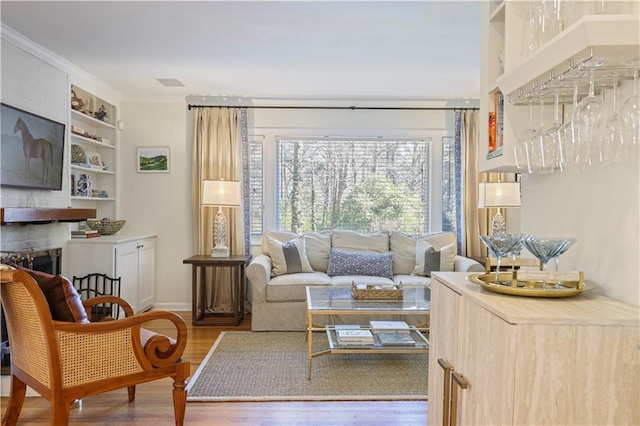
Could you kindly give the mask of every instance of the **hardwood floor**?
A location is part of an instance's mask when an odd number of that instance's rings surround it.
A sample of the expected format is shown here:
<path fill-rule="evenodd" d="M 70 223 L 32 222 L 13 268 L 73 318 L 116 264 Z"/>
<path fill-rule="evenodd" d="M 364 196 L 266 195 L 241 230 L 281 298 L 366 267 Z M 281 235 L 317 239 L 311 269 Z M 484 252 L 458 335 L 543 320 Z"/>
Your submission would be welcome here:
<path fill-rule="evenodd" d="M 352 425 L 363 426 L 386 425 L 400 425 L 404 426 L 425 425 L 427 421 L 427 404 L 423 401 L 377 401 L 293 402 L 187 402 L 185 425 L 258 425 L 265 426 L 278 425 L 333 426 Z M 71 411 L 70 425 L 116 425 L 157 426 L 173 424 L 173 410 L 171 394 L 171 379 L 166 379 L 137 386 L 136 399 L 128 404 L 126 388 L 83 399 L 81 407 Z M 228 330 L 250 330 L 250 315 L 245 317 L 239 326 L 207 326 L 191 327 L 191 312 L 180 312 L 188 326 L 188 343 L 183 357 L 191 361 L 193 374 L 221 332 Z M 24 426 L 49 424 L 49 402 L 41 397 L 27 397 L 22 410 L 18 424 Z M 166 324 L 160 322 L 148 323 L 148 328 L 161 333 L 170 334 Z M 6 407 L 8 398 L 2 398 L 2 414 Z"/>

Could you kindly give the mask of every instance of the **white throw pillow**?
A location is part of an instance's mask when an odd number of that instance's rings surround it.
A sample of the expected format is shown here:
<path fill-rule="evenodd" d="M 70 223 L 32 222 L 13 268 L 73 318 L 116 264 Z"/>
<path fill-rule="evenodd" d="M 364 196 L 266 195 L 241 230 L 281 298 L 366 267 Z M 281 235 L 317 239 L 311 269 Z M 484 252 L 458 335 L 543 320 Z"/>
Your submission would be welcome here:
<path fill-rule="evenodd" d="M 416 258 L 415 267 L 413 271 L 414 275 L 426 276 L 430 277 L 432 271 L 454 271 L 454 261 L 457 251 L 456 243 L 452 243 L 443 247 L 438 250 L 428 242 L 422 239 L 418 239 L 416 245 Z"/>
<path fill-rule="evenodd" d="M 308 272 L 314 272 L 307 258 L 305 246 L 305 240 L 302 236 L 283 243 L 271 237 L 266 237 L 267 244 L 273 267 L 272 272 L 274 276 L 293 273 Z"/>

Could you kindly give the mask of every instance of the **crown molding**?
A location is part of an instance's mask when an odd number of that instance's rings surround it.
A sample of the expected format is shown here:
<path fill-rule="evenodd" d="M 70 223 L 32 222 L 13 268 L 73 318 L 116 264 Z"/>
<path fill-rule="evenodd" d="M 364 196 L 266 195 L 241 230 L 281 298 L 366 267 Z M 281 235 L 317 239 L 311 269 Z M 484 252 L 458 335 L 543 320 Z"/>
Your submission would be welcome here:
<path fill-rule="evenodd" d="M 47 49 L 40 45 L 3 23 L 1 23 L 0 31 L 2 40 L 6 41 L 47 63 L 63 71 L 70 75 L 76 76 L 89 82 L 107 91 L 115 94 L 119 97 L 123 97 L 120 92 L 101 80 Z"/>

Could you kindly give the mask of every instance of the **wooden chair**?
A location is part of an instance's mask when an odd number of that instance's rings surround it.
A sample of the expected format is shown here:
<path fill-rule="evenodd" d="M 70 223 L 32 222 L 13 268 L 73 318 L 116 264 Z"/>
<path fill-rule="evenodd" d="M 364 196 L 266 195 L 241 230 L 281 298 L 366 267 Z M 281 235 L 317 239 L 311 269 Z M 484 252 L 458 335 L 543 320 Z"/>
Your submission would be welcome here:
<path fill-rule="evenodd" d="M 128 315 L 125 319 L 86 323 L 54 321 L 42 290 L 28 273 L 20 270 L 1 270 L 2 305 L 5 312 L 12 352 L 10 397 L 2 423 L 7 426 L 16 424 L 23 404 L 27 385 L 51 402 L 51 426 L 68 425 L 70 408 L 75 400 L 120 388 L 128 387 L 129 402 L 135 398 L 135 384 L 167 377 L 173 378 L 173 405 L 176 425 L 183 425 L 186 405 L 186 383 L 190 373 L 190 363 L 181 359 L 186 343 L 186 326 L 183 319 L 173 313 L 157 311 L 134 315 L 132 309 L 125 301 L 114 296 L 102 296 L 82 302 L 86 309 L 90 309 L 93 303 L 118 303 Z M 176 327 L 177 335 L 175 340 L 141 328 L 142 323 L 160 319 L 171 321 Z M 141 335 L 149 334 L 145 344 L 141 339 Z"/>

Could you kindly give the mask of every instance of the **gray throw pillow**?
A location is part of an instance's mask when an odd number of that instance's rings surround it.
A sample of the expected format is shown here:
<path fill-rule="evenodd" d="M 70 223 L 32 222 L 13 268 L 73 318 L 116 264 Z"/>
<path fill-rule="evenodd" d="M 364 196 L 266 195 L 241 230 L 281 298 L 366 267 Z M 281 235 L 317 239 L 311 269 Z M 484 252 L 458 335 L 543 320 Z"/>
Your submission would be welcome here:
<path fill-rule="evenodd" d="M 457 251 L 457 247 L 455 242 L 443 247 L 438 250 L 428 242 L 421 239 L 418 239 L 416 247 L 416 260 L 413 272 L 416 275 L 431 277 L 431 273 L 435 271 L 454 271 L 454 261 Z"/>
<path fill-rule="evenodd" d="M 330 253 L 329 265 L 326 273 L 330 276 L 336 276 L 357 275 L 386 277 L 384 278 L 393 279 L 392 264 L 392 253 L 390 252 L 377 254 L 379 253 L 355 252 L 331 248 Z"/>

